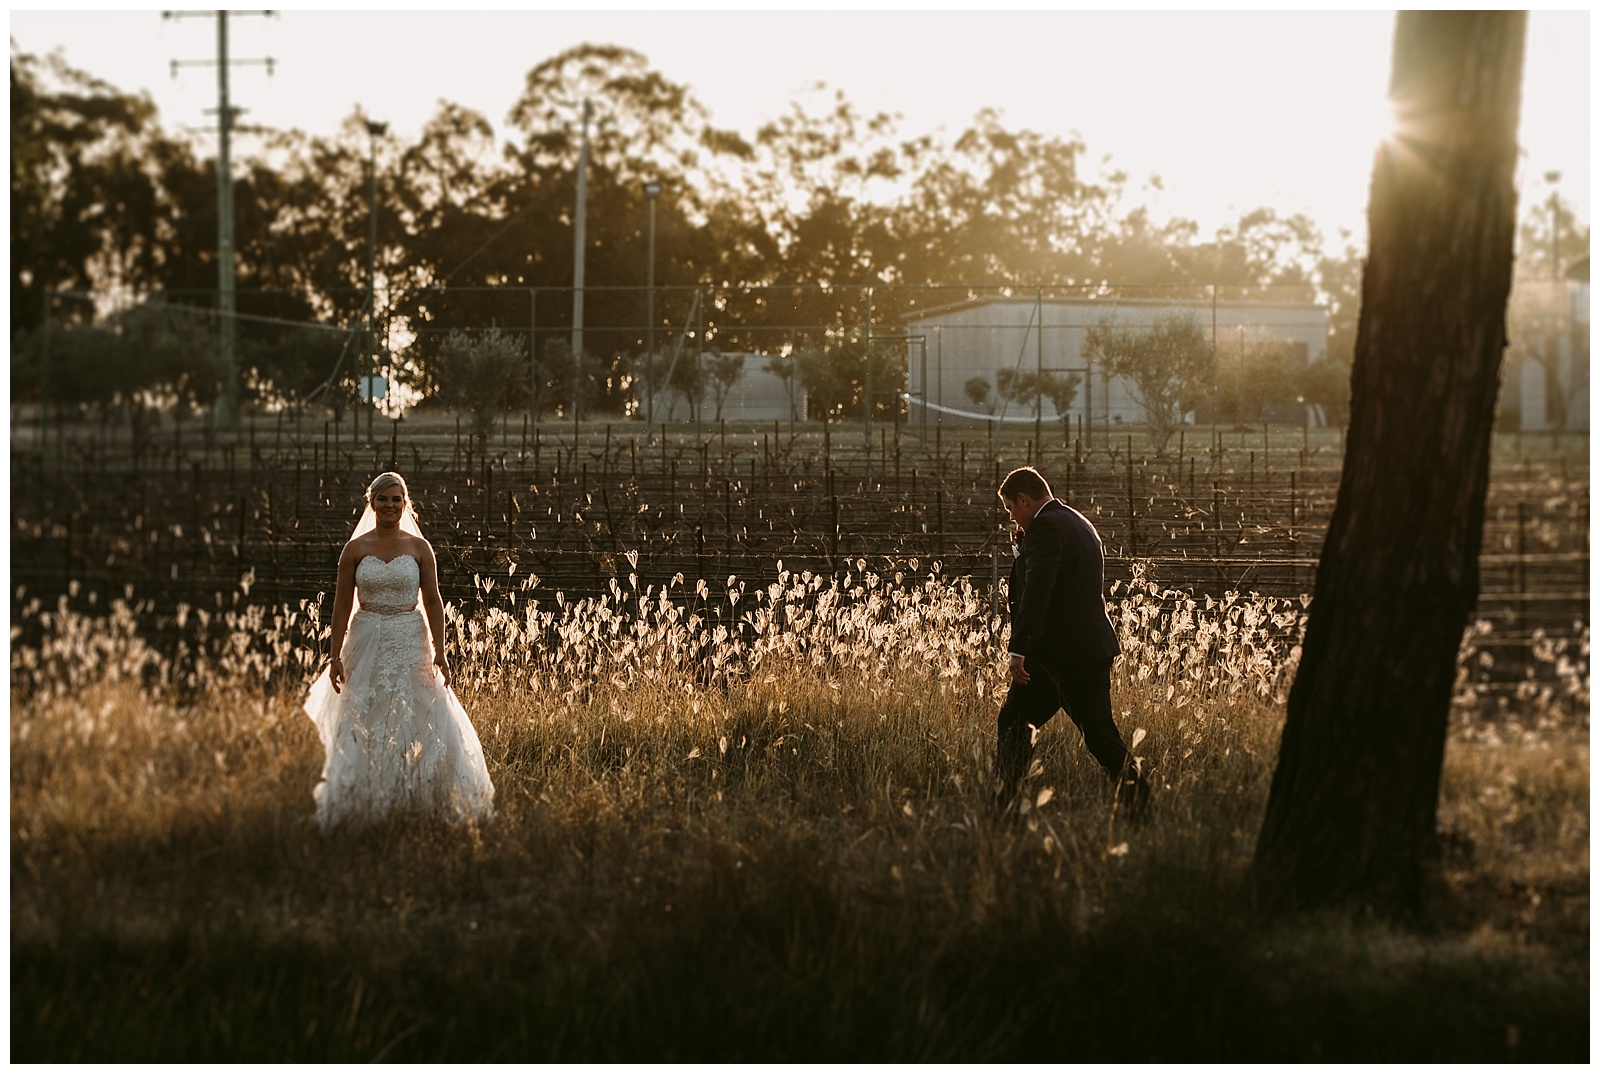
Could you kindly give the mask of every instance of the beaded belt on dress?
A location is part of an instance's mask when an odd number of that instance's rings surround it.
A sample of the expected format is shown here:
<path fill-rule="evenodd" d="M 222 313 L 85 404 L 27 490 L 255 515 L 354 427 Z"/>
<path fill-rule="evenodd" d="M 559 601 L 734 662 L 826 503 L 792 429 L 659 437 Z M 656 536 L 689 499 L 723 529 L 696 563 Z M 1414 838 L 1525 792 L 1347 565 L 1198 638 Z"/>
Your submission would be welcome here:
<path fill-rule="evenodd" d="M 410 605 L 387 605 L 362 603 L 359 608 L 360 611 L 382 616 L 395 616 L 417 611 L 417 605 L 414 603 Z"/>

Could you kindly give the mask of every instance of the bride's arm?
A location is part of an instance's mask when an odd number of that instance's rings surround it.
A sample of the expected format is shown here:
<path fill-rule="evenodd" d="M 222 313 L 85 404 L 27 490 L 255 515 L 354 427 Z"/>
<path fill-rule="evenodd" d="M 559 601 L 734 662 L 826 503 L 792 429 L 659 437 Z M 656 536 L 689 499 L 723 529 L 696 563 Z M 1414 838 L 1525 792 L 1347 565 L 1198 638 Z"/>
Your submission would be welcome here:
<path fill-rule="evenodd" d="M 342 661 L 342 648 L 354 601 L 355 579 L 355 570 L 358 560 L 351 543 L 347 543 L 341 551 L 337 571 L 336 592 L 331 624 L 330 649 L 332 656 L 329 673 L 332 686 L 337 693 L 346 677 Z"/>
<path fill-rule="evenodd" d="M 452 684 L 453 676 L 445 651 L 445 631 L 443 603 L 438 584 L 436 559 L 431 545 L 424 539 L 419 538 L 423 551 L 419 557 L 421 597 L 434 647 L 434 664 L 441 671 L 446 687 Z"/>

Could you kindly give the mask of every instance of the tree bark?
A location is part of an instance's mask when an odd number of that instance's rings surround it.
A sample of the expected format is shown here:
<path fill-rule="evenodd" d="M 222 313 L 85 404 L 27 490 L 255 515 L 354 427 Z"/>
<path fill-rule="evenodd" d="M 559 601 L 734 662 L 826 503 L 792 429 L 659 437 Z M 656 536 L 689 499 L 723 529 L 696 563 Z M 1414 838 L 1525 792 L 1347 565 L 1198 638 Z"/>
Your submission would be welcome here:
<path fill-rule="evenodd" d="M 1403 920 L 1420 915 L 1430 862 L 1435 862 L 1437 800 L 1459 644 L 1478 595 L 1478 566 L 1494 411 L 1501 373 L 1515 224 L 1514 167 L 1526 18 L 1524 12 L 1400 12 L 1390 91 L 1400 128 L 1378 151 L 1369 204 L 1369 247 L 1354 364 L 1348 448 L 1336 504 L 1318 568 L 1312 605 L 1254 865 L 1258 888 L 1269 904 L 1285 909 L 1342 908 Z"/>

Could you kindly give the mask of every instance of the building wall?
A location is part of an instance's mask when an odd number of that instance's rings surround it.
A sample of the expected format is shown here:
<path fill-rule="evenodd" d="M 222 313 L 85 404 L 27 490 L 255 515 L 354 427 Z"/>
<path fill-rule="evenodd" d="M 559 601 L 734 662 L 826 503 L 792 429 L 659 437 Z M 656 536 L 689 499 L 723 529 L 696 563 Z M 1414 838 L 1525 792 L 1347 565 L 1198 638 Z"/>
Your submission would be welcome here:
<path fill-rule="evenodd" d="M 1589 282 L 1585 279 L 1572 286 L 1571 309 L 1572 327 L 1570 337 L 1569 429 L 1588 431 L 1590 408 L 1589 403 L 1590 343 L 1589 318 Z"/>
<path fill-rule="evenodd" d="M 1520 279 L 1515 281 L 1508 305 L 1508 333 L 1511 337 L 1500 407 L 1512 426 L 1526 432 L 1546 432 L 1555 427 L 1559 416 L 1551 410 L 1559 406 L 1565 410 L 1565 429 L 1581 432 L 1589 428 L 1589 285 L 1587 280 Z M 1545 361 L 1534 359 L 1532 351 L 1538 351 Z"/>
<path fill-rule="evenodd" d="M 1021 297 L 983 301 L 931 310 L 905 322 L 905 331 L 927 339 L 927 400 L 945 421 L 983 420 L 987 418 L 950 413 L 979 411 L 964 389 L 969 379 L 981 377 L 989 384 L 991 401 L 996 395 L 995 373 L 1002 370 L 1087 373 L 1090 383 L 1080 387 L 1071 409 L 1074 422 L 1091 414 L 1095 426 L 1144 422 L 1144 413 L 1126 382 L 1087 368 L 1081 353 L 1088 328 L 1103 321 L 1123 326 L 1146 326 L 1173 312 L 1189 312 L 1215 335 L 1220 352 L 1240 344 L 1287 343 L 1302 345 L 1307 362 L 1326 357 L 1327 312 L 1316 304 L 1229 301 L 1214 303 L 1147 300 L 1031 299 Z M 923 389 L 923 362 L 913 353 L 908 372 L 911 418 L 915 420 Z M 1033 421 L 1033 406 L 1019 412 L 1017 404 L 1000 401 L 994 407 L 994 418 Z M 1042 400 L 1042 416 L 1047 420 L 1060 420 L 1052 402 Z"/>

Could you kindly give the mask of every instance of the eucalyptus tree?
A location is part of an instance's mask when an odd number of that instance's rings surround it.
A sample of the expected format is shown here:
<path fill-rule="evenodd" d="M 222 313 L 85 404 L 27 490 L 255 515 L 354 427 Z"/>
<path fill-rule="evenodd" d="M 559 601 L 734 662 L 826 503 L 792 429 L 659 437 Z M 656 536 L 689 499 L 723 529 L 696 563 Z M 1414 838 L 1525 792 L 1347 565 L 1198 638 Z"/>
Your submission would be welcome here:
<path fill-rule="evenodd" d="M 947 147 L 923 146 L 921 164 L 903 214 L 904 230 L 918 239 L 903 258 L 908 280 L 1019 286 L 1084 283 L 1096 280 L 1095 252 L 1103 245 L 1111 224 L 1110 187 L 1085 178 L 1081 161 L 1085 148 L 1082 142 L 1004 126 L 997 112 L 986 109 Z"/>
<path fill-rule="evenodd" d="M 93 292 L 110 290 L 138 267 L 160 259 L 154 232 L 162 196 L 147 159 L 152 150 L 168 150 L 155 125 L 156 108 L 148 97 L 125 94 L 54 55 L 44 58 L 13 50 L 11 58 L 10 221 L 11 326 L 14 332 L 42 324 L 46 292 L 50 292 L 56 316 L 77 320 L 94 316 Z"/>
<path fill-rule="evenodd" d="M 1141 296 L 1191 295 L 1197 281 L 1194 277 L 1190 251 L 1200 242 L 1198 225 L 1183 217 L 1157 223 L 1144 206 L 1134 206 L 1106 228 L 1093 234 L 1094 243 L 1090 252 L 1093 269 L 1085 283 L 1096 286 L 1123 287 L 1134 284 Z"/>
<path fill-rule="evenodd" d="M 867 322 L 866 287 L 901 282 L 898 247 L 889 206 L 896 186 L 906 174 L 893 117 L 883 113 L 865 116 L 841 93 L 819 85 L 757 131 L 748 182 L 749 193 L 773 233 L 777 257 L 761 276 L 761 283 L 794 285 L 794 291 L 774 293 L 772 316 L 812 331 L 802 342 L 821 347 L 821 333 L 855 330 Z"/>
<path fill-rule="evenodd" d="M 1437 805 L 1459 647 L 1476 598 L 1492 431 L 1505 345 L 1515 226 L 1517 135 L 1527 13 L 1425 11 L 1397 15 L 1390 96 L 1400 111 L 1400 129 L 1377 153 L 1368 215 L 1370 238 L 1353 372 L 1350 433 L 1339 490 L 1321 556 L 1308 621 L 1254 863 L 1263 895 L 1274 904 L 1294 908 L 1334 908 L 1403 919 L 1420 916 L 1438 862 Z"/>
<path fill-rule="evenodd" d="M 491 124 L 482 114 L 443 100 L 412 143 L 390 145 L 388 215 L 379 214 L 380 242 L 389 225 L 393 257 L 382 264 L 381 308 L 411 336 L 411 342 L 396 358 L 399 374 L 428 399 L 448 392 L 439 374 L 444 342 L 451 332 L 498 324 L 520 353 L 524 378 L 534 354 L 528 294 L 503 290 L 509 282 L 506 262 L 521 246 L 534 222 L 507 209 L 507 170 Z"/>
<path fill-rule="evenodd" d="M 646 332 L 646 180 L 661 183 L 656 220 L 656 336 L 688 320 L 698 286 L 745 282 L 736 262 L 760 255 L 759 228 L 739 206 L 718 198 L 732 189 L 724 174 L 751 152 L 739 136 L 712 126 L 708 110 L 683 86 L 654 71 L 642 53 L 614 46 L 579 45 L 533 67 L 506 119 L 520 140 L 507 148 L 502 184 L 505 215 L 528 218 L 531 226 L 520 242 L 495 245 L 494 271 L 508 284 L 569 290 L 573 285 L 576 186 L 584 101 L 590 108 L 584 249 L 586 296 L 583 364 L 607 406 L 622 407 L 630 355 L 642 349 Z M 540 329 L 571 330 L 570 300 L 539 307 Z"/>
<path fill-rule="evenodd" d="M 1236 223 L 1219 228 L 1212 241 L 1197 243 L 1180 250 L 1180 259 L 1190 280 L 1197 284 L 1214 284 L 1229 288 L 1233 297 L 1269 298 L 1286 293 L 1281 289 L 1297 287 L 1308 291 L 1321 251 L 1323 236 L 1312 221 L 1302 213 L 1284 217 L 1271 208 L 1259 208 L 1242 213 Z"/>
<path fill-rule="evenodd" d="M 1557 280 L 1575 263 L 1589 256 L 1590 227 L 1577 220 L 1572 203 L 1553 193 L 1549 199 L 1533 200 L 1523 211 L 1522 220 L 1517 232 L 1516 255 L 1519 276 L 1535 279 Z"/>

